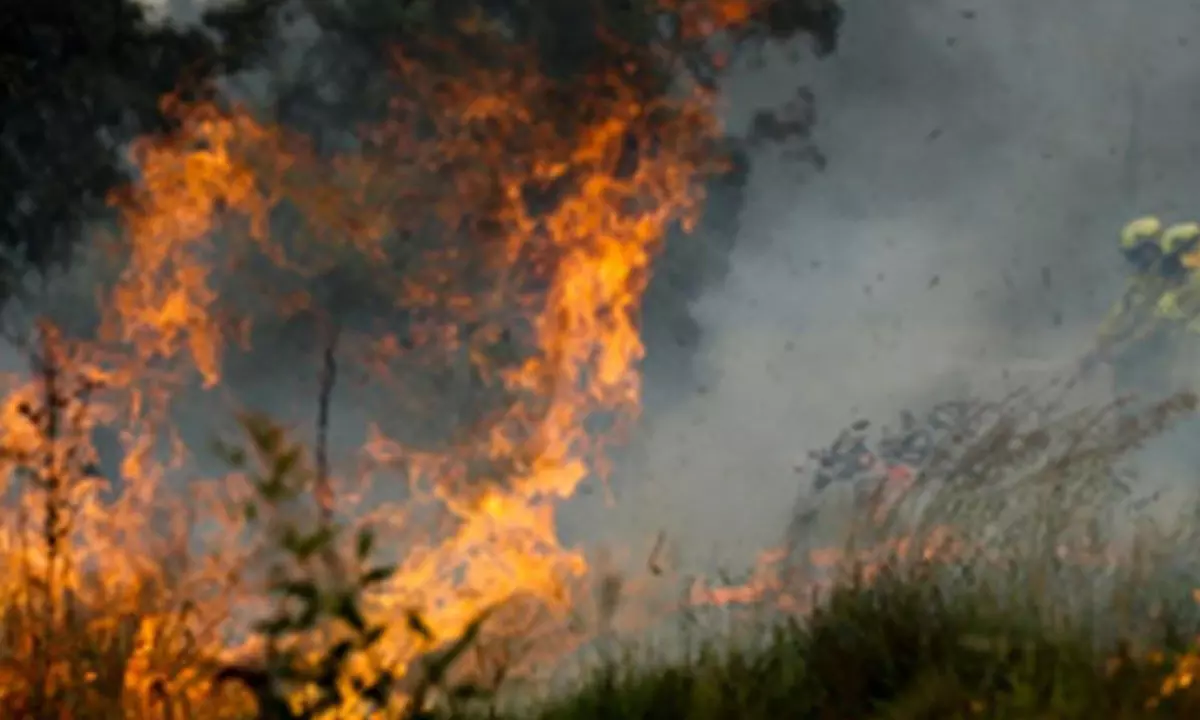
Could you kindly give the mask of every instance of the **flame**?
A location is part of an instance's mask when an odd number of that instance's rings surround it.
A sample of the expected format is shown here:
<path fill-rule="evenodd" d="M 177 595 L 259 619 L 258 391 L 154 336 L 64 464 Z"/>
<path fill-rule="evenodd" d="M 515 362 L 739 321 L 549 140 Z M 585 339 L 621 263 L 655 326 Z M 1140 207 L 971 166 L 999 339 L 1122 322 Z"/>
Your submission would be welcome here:
<path fill-rule="evenodd" d="M 717 587 L 702 579 L 695 580 L 689 590 L 688 604 L 694 607 L 717 606 L 727 607 L 767 605 L 788 613 L 807 613 L 848 572 L 861 582 L 871 582 L 896 561 L 912 560 L 949 563 L 965 556 L 966 548 L 961 537 L 951 527 L 939 526 L 919 537 L 909 535 L 889 538 L 853 552 L 839 547 L 822 547 L 808 550 L 798 559 L 791 547 L 776 547 L 760 553 L 747 581 L 739 584 Z"/>
<path fill-rule="evenodd" d="M 886 570 L 901 572 L 928 563 L 949 567 L 993 568 L 999 570 L 1012 567 L 1013 554 L 986 541 L 970 536 L 969 530 L 948 525 L 937 525 L 918 533 L 897 533 L 862 543 L 850 542 L 837 546 L 824 546 L 811 549 L 783 546 L 761 552 L 744 582 L 716 587 L 704 578 L 694 580 L 688 592 L 687 605 L 693 608 L 718 607 L 729 609 L 769 607 L 783 612 L 803 615 L 811 612 L 839 582 L 872 583 Z M 1109 572 L 1130 563 L 1115 547 L 1094 548 L 1083 542 L 1059 542 L 1054 547 L 1053 558 L 1073 567 Z"/>
<path fill-rule="evenodd" d="M 658 5 L 680 19 L 680 35 L 685 39 L 702 39 L 717 33 L 741 28 L 752 21 L 767 8 L 769 2 L 762 0 L 658 0 Z"/>
<path fill-rule="evenodd" d="M 361 272 L 359 290 L 386 293 L 387 306 L 411 320 L 405 333 L 342 327 L 339 363 L 362 372 L 401 407 L 404 395 L 423 393 L 404 367 L 438 368 L 463 353 L 484 397 L 500 396 L 439 445 L 417 445 L 374 424 L 361 454 L 370 471 L 343 470 L 334 477 L 338 517 L 379 528 L 397 556 L 399 572 L 374 600 L 373 612 L 394 620 L 415 607 L 438 641 L 454 639 L 483 609 L 507 603 L 527 615 L 565 621 L 589 569 L 582 553 L 559 544 L 555 508 L 591 476 L 604 477 L 608 444 L 619 440 L 639 410 L 639 307 L 654 256 L 669 226 L 694 220 L 704 178 L 722 165 L 711 153 L 718 130 L 709 96 L 691 95 L 649 101 L 621 75 L 603 74 L 581 80 L 590 90 L 565 127 L 549 82 L 519 53 L 506 63 L 474 65 L 453 80 L 397 55 L 398 93 L 389 121 L 363 134 L 363 151 L 324 158 L 301 139 L 242 110 L 165 98 L 163 107 L 179 121 L 170 137 L 143 137 L 132 150 L 140 181 L 114 200 L 122 214 L 122 231 L 102 258 L 116 272 L 97 289 L 102 316 L 96 337 L 46 340 L 71 350 L 71 371 L 102 379 L 102 390 L 79 407 L 88 427 L 106 424 L 119 429 L 125 452 L 119 498 L 102 501 L 102 484 L 84 486 L 63 503 L 76 509 L 75 552 L 88 551 L 92 585 L 76 576 L 68 584 L 77 595 L 125 584 L 128 613 L 142 616 L 138 638 L 168 625 L 183 604 L 194 614 L 198 597 L 208 597 L 206 638 L 213 642 L 260 602 L 249 582 L 256 547 L 242 532 L 246 479 L 237 473 L 202 481 L 188 465 L 194 453 L 171 420 L 196 386 L 211 394 L 221 389 L 229 359 L 253 346 L 259 326 L 311 312 L 335 324 L 340 320 L 310 289 L 312 279 L 333 272 Z M 150 611 L 134 602 L 171 544 L 183 558 L 198 544 L 208 550 L 174 576 L 187 600 Z M 3 414 L 7 442 L 35 456 L 45 428 L 30 428 L 20 409 L 42 386 L 37 378 L 16 378 Z M 384 665 L 400 673 L 432 646 L 395 621 L 385 642 Z M 137 655 L 132 684 L 145 697 L 149 656 Z M 6 533 L 5 557 L 35 552 Z M 411 237 L 423 233 L 438 238 L 414 250 Z M 410 495 L 391 501 L 397 487 Z"/>
<path fill-rule="evenodd" d="M 370 427 L 356 466 L 338 467 L 330 496 L 340 521 L 378 528 L 399 565 L 395 577 L 373 597 L 372 613 L 390 623 L 378 663 L 401 675 L 441 642 L 457 637 L 483 610 L 500 606 L 502 619 L 488 628 L 498 640 L 546 642 L 553 658 L 579 641 L 564 631 L 592 569 L 581 552 L 559 543 L 557 506 L 591 476 L 605 477 L 608 450 L 635 421 L 641 397 L 639 308 L 654 257 L 669 226 L 695 220 L 703 180 L 721 165 L 711 152 L 718 134 L 711 97 L 701 94 L 648 101 L 628 77 L 602 73 L 578 80 L 571 123 L 564 121 L 555 88 L 520 52 L 503 62 L 476 62 L 452 79 L 397 55 L 398 92 L 388 121 L 363 133 L 361 151 L 323 157 L 308 142 L 241 109 L 163 99 L 179 128 L 170 137 L 143 137 L 132 150 L 140 181 L 116 199 L 123 231 L 106 246 L 97 336 L 73 338 L 47 322 L 39 326 L 28 349 L 40 358 L 33 372 L 4 378 L 8 391 L 0 405 L 3 496 L 17 495 L 14 516 L 0 526 L 5 608 L 33 608 L 40 622 L 127 650 L 118 678 L 90 677 L 98 692 L 144 700 L 164 673 L 174 693 L 209 703 L 213 716 L 238 716 L 244 698 L 214 704 L 198 666 L 249 648 L 231 639 L 237 624 L 262 608 L 261 539 L 245 536 L 248 479 L 238 473 L 205 478 L 190 461 L 197 455 L 172 421 L 180 407 L 221 391 L 230 359 L 253 348 L 260 326 L 308 315 L 335 326 L 342 320 L 315 290 L 314 279 L 340 273 L 356 292 L 380 294 L 406 329 L 339 327 L 338 366 L 368 379 L 386 414 L 434 409 L 451 401 L 426 389 L 439 368 L 465 363 L 471 396 L 486 400 L 438 443 L 417 443 L 390 430 L 385 416 Z M 791 574 L 789 552 L 764 552 L 749 582 L 732 589 L 693 585 L 688 604 L 748 604 L 770 598 L 786 610 L 807 610 L 814 579 Z M 824 549 L 808 553 L 807 565 L 825 572 L 851 563 L 870 578 L 894 555 L 934 559 L 963 553 L 959 539 L 940 529 L 920 539 L 901 538 L 852 556 Z M 681 17 L 685 38 L 750 23 L 763 5 L 752 0 L 659 1 Z M 83 467 L 96 460 L 87 437 L 102 425 L 118 430 L 124 454 L 117 497 Z M 23 678 L 14 659 L 35 656 L 28 639 L 0 649 L 0 708 Z M 410 634 L 402 618 L 415 608 L 435 639 Z M 47 662 L 60 684 L 70 675 L 62 655 Z M 898 471 L 889 478 L 903 495 L 912 474 Z M 40 528 L 53 542 L 31 543 L 29 527 Z M 72 422 L 51 428 L 46 407 Z"/>
<path fill-rule="evenodd" d="M 571 497 L 590 473 L 605 470 L 603 437 L 596 438 L 586 429 L 598 414 L 616 418 L 618 428 L 637 413 L 641 387 L 636 369 L 643 352 L 637 326 L 638 303 L 646 284 L 650 262 L 667 225 L 677 219 L 688 220 L 697 207 L 697 180 L 706 170 L 670 137 L 653 137 L 649 124 L 656 109 L 642 105 L 618 80 L 599 78 L 595 96 L 613 98 L 599 121 L 569 140 L 521 102 L 527 78 L 511 70 L 490 71 L 457 88 L 429 88 L 450 110 L 442 116 L 487 124 L 503 135 L 538 137 L 540 147 L 515 158 L 499 143 L 490 158 L 502 196 L 503 238 L 496 267 L 511 298 L 495 292 L 480 300 L 451 298 L 450 306 L 477 319 L 498 313 L 497 305 L 532 309 L 524 329 L 536 351 L 512 367 L 491 368 L 482 347 L 496 335 L 485 329 L 466 339 L 473 362 L 485 377 L 496 377 L 510 404 L 473 430 L 450 452 L 417 452 L 377 433 L 369 446 L 377 459 L 403 463 L 411 483 L 429 489 L 456 526 L 445 541 L 410 554 L 389 597 L 398 604 L 421 596 L 434 628 L 450 635 L 483 609 L 510 596 L 533 595 L 564 617 L 575 603 L 571 587 L 588 570 L 582 554 L 558 546 L 554 524 L 556 501 Z M 562 195 L 551 212 L 539 211 L 523 199 L 529 186 L 549 186 L 573 178 L 573 191 Z M 481 152 L 475 140 L 464 141 L 461 127 L 443 129 L 452 140 L 438 151 L 449 162 Z M 698 104 L 681 106 L 690 127 L 713 131 Z M 406 515 L 390 508 L 373 516 L 383 523 Z M 479 87 L 495 88 L 500 97 L 479 97 Z M 459 186 L 459 203 L 476 188 Z"/>

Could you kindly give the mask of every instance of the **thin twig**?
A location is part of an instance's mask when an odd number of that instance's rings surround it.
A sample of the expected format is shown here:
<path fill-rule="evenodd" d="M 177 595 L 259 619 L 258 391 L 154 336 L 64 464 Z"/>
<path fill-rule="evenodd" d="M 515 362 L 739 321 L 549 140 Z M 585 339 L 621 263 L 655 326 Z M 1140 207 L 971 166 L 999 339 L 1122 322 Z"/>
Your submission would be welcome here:
<path fill-rule="evenodd" d="M 332 522 L 334 497 L 331 484 L 328 451 L 328 431 L 331 399 L 337 376 L 336 351 L 339 335 L 338 326 L 334 325 L 324 350 L 323 362 L 319 383 L 316 449 L 316 475 L 314 489 L 321 516 L 321 522 L 326 525 Z"/>
<path fill-rule="evenodd" d="M 42 407 L 36 412 L 42 443 L 41 467 L 37 471 L 37 483 L 44 494 L 43 540 L 47 553 L 45 581 L 46 606 L 45 611 L 46 631 L 45 644 L 40 653 L 41 672 L 36 705 L 40 707 L 48 698 L 49 669 L 53 661 L 50 655 L 57 649 L 57 596 L 58 562 L 60 551 L 60 507 L 63 480 L 57 460 L 61 439 L 60 412 L 64 404 L 61 396 L 58 349 L 54 330 L 46 323 L 41 327 L 42 355 L 34 358 L 37 373 L 41 380 L 43 395 Z"/>

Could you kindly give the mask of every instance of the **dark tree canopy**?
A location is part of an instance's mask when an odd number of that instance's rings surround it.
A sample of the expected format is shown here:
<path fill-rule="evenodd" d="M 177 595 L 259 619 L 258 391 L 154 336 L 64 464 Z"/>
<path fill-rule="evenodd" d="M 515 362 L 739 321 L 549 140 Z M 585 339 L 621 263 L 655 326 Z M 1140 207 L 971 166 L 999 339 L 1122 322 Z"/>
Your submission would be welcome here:
<path fill-rule="evenodd" d="M 427 65 L 443 65 L 451 75 L 463 57 L 487 64 L 480 56 L 498 45 L 534 49 L 538 74 L 556 80 L 557 99 L 542 108 L 559 114 L 564 133 L 596 120 L 579 116 L 585 107 L 594 112 L 598 104 L 583 96 L 595 89 L 575 79 L 618 72 L 650 102 L 669 93 L 681 80 L 712 88 L 723 69 L 747 53 L 752 60 L 767 42 L 809 37 L 818 56 L 834 52 L 844 12 L 836 0 L 514 0 L 306 0 L 306 17 L 323 31 L 297 64 L 274 74 L 275 119 L 315 139 L 319 146 L 334 149 L 357 124 L 377 121 L 388 113 L 388 103 L 401 88 L 392 73 L 395 48 Z M 728 172 L 710 186 L 700 237 L 669 239 L 664 255 L 657 260 L 645 309 L 651 357 L 677 367 L 676 346 L 689 355 L 699 333 L 688 304 L 705 287 L 724 276 L 737 231 L 750 148 L 766 142 L 800 142 L 799 155 L 821 167 L 825 160 L 807 141 L 814 122 L 811 94 L 802 92 L 787 114 L 766 107 L 756 116 L 748 138 L 733 138 L 715 151 L 732 155 Z M 716 32 L 696 25 L 725 13 L 728 29 Z"/>
<path fill-rule="evenodd" d="M 107 194 L 127 178 L 120 148 L 133 134 L 164 129 L 167 123 L 158 106 L 160 96 L 181 87 L 200 88 L 217 75 L 241 68 L 254 60 L 259 43 L 273 21 L 278 0 L 251 0 L 205 14 L 203 26 L 184 28 L 152 23 L 138 0 L 6 0 L 0 26 L 0 111 L 3 119 L 0 134 L 0 278 L 6 283 L 27 271 L 67 262 L 83 222 L 103 211 Z"/>
<path fill-rule="evenodd" d="M 205 13 L 198 25 L 181 26 L 153 23 L 138 0 L 7 0 L 0 30 L 0 113 L 0 294 L 24 273 L 68 262 L 83 223 L 103 215 L 107 195 L 128 180 L 122 145 L 136 134 L 170 129 L 158 101 L 166 92 L 212 92 L 211 80 L 251 68 L 268 71 L 277 120 L 322 142 L 382 116 L 395 89 L 394 54 L 396 49 L 440 71 L 454 73 L 455 56 L 495 50 L 463 28 L 482 25 L 504 45 L 535 49 L 539 72 L 561 81 L 562 95 L 557 102 L 568 128 L 578 104 L 572 94 L 592 90 L 570 80 L 580 74 L 620 70 L 649 98 L 666 93 L 682 75 L 708 85 L 736 53 L 769 40 L 812 35 L 819 53 L 833 51 L 842 12 L 834 0 L 529 0 L 230 0 Z M 282 71 L 276 62 L 282 29 L 299 17 L 321 30 L 296 67 Z M 728 12 L 728 7 L 746 13 L 717 38 L 694 32 L 695 10 Z"/>
<path fill-rule="evenodd" d="M 540 61 L 538 70 L 547 77 L 567 81 L 582 74 L 618 69 L 632 74 L 647 95 L 663 94 L 682 74 L 708 86 L 736 54 L 760 48 L 764 42 L 806 35 L 812 37 L 819 55 L 834 51 L 843 13 L 836 0 L 593 0 L 581 2 L 542 0 L 304 0 L 305 15 L 319 25 L 322 36 L 288 80 L 277 86 L 279 119 L 318 137 L 331 126 L 377 119 L 386 111 L 388 74 L 394 49 L 401 46 L 407 54 L 429 63 L 444 62 L 462 52 L 480 51 L 475 36 L 463 28 L 484 26 L 505 37 L 515 46 L 535 48 Z M 696 17 L 717 15 L 744 7 L 747 15 L 731 22 L 725 33 L 700 32 L 695 26 Z"/>

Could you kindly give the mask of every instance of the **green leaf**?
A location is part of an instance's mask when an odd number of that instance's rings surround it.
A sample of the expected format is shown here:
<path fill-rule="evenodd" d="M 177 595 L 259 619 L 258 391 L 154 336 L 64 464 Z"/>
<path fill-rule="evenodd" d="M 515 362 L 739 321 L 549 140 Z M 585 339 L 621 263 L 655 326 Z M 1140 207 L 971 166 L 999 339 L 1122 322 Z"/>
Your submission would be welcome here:
<path fill-rule="evenodd" d="M 314 629 L 320 616 L 321 607 L 318 602 L 314 602 L 304 607 L 294 621 L 294 628 L 301 631 L 306 631 Z"/>
<path fill-rule="evenodd" d="M 295 547 L 295 553 L 301 561 L 307 560 L 319 551 L 329 546 L 334 537 L 334 533 L 333 529 L 327 526 L 323 526 L 314 532 L 300 538 Z"/>
<path fill-rule="evenodd" d="M 212 444 L 212 451 L 217 457 L 236 470 L 243 469 L 246 463 L 246 454 L 244 449 L 217 439 Z"/>
<path fill-rule="evenodd" d="M 282 583 L 277 586 L 278 591 L 288 596 L 296 598 L 309 603 L 317 604 L 319 597 L 319 590 L 314 582 L 310 580 L 302 581 L 289 581 Z"/>
<path fill-rule="evenodd" d="M 409 609 L 406 614 L 408 628 L 417 634 L 423 639 L 433 643 L 436 639 L 432 630 L 424 620 L 419 611 L 413 609 Z"/>
<path fill-rule="evenodd" d="M 242 416 L 243 426 L 249 435 L 254 446 L 263 458 L 274 457 L 279 451 L 283 444 L 284 437 L 282 429 L 262 413 L 247 413 Z"/>
<path fill-rule="evenodd" d="M 346 660 L 354 648 L 354 643 L 350 640 L 342 640 L 330 649 L 322 660 L 322 664 L 327 668 L 332 667 L 336 671 Z"/>
<path fill-rule="evenodd" d="M 356 548 L 356 556 L 359 561 L 365 561 L 370 554 L 374 544 L 374 535 L 372 531 L 368 529 L 361 529 L 357 535 Z"/>
<path fill-rule="evenodd" d="M 288 488 L 277 478 L 271 478 L 264 481 L 259 481 L 256 485 L 257 490 L 262 498 L 269 503 L 274 505 L 279 503 L 288 498 Z"/>
<path fill-rule="evenodd" d="M 366 631 L 361 640 L 361 644 L 364 649 L 369 648 L 377 643 L 385 636 L 387 629 L 387 625 L 378 625 Z"/>
<path fill-rule="evenodd" d="M 390 671 L 384 671 L 379 676 L 375 682 L 361 692 L 363 698 L 369 700 L 378 706 L 383 707 L 387 705 L 395 679 Z"/>
<path fill-rule="evenodd" d="M 285 551 L 294 556 L 299 556 L 303 540 L 299 532 L 294 526 L 289 524 L 283 530 L 281 534 L 280 541 L 281 545 Z"/>
<path fill-rule="evenodd" d="M 394 566 L 382 566 L 373 569 L 365 573 L 360 579 L 359 583 L 361 588 L 366 589 L 379 584 L 392 577 L 395 573 L 397 568 Z"/>
<path fill-rule="evenodd" d="M 434 661 L 427 665 L 427 672 L 431 682 L 440 683 L 446 672 L 476 641 L 484 623 L 493 612 L 493 608 L 487 608 L 480 613 L 464 630 L 461 636 Z"/>
<path fill-rule="evenodd" d="M 292 620 L 287 617 L 282 616 L 258 622 L 254 626 L 255 632 L 271 637 L 276 637 L 285 633 L 292 628 L 293 624 Z"/>
<path fill-rule="evenodd" d="M 335 610 L 335 616 L 343 621 L 353 629 L 360 633 L 365 633 L 367 628 L 366 621 L 361 612 L 353 595 L 346 594 L 341 596 Z"/>
<path fill-rule="evenodd" d="M 274 463 L 272 469 L 271 481 L 287 488 L 287 480 L 292 474 L 299 464 L 300 458 L 300 452 L 299 448 L 292 448 L 285 452 L 274 456 Z"/>
<path fill-rule="evenodd" d="M 459 701 L 469 701 L 482 699 L 490 697 L 492 693 L 481 686 L 474 683 L 462 683 L 451 687 L 449 694 L 452 700 Z"/>

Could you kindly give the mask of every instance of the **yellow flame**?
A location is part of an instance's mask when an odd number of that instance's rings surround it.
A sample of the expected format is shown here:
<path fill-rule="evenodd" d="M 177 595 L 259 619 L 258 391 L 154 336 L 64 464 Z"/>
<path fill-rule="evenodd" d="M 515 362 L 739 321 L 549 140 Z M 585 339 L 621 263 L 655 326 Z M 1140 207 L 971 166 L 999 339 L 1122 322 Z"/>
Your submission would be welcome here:
<path fill-rule="evenodd" d="M 453 81 L 398 58 L 398 68 L 411 94 L 397 101 L 395 117 L 368 134 L 372 151 L 325 159 L 300 140 L 239 110 L 164 100 L 181 128 L 168 138 L 144 137 L 133 149 L 140 182 L 118 199 L 124 234 L 109 248 L 120 273 L 100 289 L 102 320 L 98 337 L 53 340 L 71 350 L 70 371 L 102 379 L 102 389 L 77 403 L 82 425 L 110 424 L 122 434 L 124 491 L 117 500 L 101 500 L 99 485 L 76 485 L 62 502 L 77 519 L 70 540 L 88 566 L 63 571 L 63 588 L 79 595 L 126 588 L 107 605 L 141 619 L 128 634 L 138 646 L 124 685 L 141 698 L 148 692 L 153 638 L 189 630 L 201 642 L 219 643 L 230 617 L 261 605 L 251 578 L 256 546 L 243 536 L 246 478 L 237 473 L 210 481 L 189 478 L 186 492 L 167 480 L 186 470 L 187 447 L 169 420 L 190 385 L 219 389 L 229 355 L 250 344 L 264 305 L 277 317 L 322 310 L 301 280 L 348 264 L 364 269 L 366 286 L 390 290 L 392 307 L 421 313 L 407 336 L 362 333 L 345 341 L 349 361 L 399 397 L 421 388 L 401 387 L 388 369 L 399 361 L 436 366 L 463 347 L 482 382 L 506 398 L 445 448 L 417 448 L 375 426 L 363 453 L 391 472 L 376 489 L 348 471 L 335 478 L 340 512 L 381 528 L 401 561 L 398 574 L 376 599 L 374 611 L 393 620 L 385 661 L 401 672 L 428 647 L 397 619 L 417 607 L 438 639 L 453 639 L 486 606 L 534 600 L 539 612 L 564 619 L 588 565 L 579 551 L 561 546 L 555 529 L 556 504 L 605 467 L 605 446 L 615 438 L 587 430 L 597 414 L 613 417 L 618 431 L 637 414 L 641 390 L 638 364 L 644 354 L 636 320 L 654 254 L 671 223 L 691 221 L 701 198 L 699 183 L 719 162 L 708 156 L 717 127 L 706 97 L 684 97 L 649 106 L 621 77 L 589 77 L 594 93 L 579 116 L 595 118 L 565 133 L 547 98 L 548 83 L 517 59 L 503 67 L 477 67 Z M 40 453 L 45 434 L 22 413 L 44 387 L 36 378 L 17 378 L 1 412 L 12 457 Z M 176 593 L 142 605 L 163 557 L 193 558 L 171 571 Z M 6 563 L 38 554 L 7 525 L 0 539 Z M 371 493 L 389 484 L 413 487 L 414 497 L 390 505 Z M 415 255 L 404 234 L 440 228 L 444 235 Z M 438 125 L 434 137 L 417 139 L 414 106 Z M 519 356 L 500 360 L 494 347 L 505 337 L 515 338 Z M 540 207 L 529 204 L 528 189 L 555 187 Z M 301 217 L 298 225 L 284 231 L 277 220 L 281 208 Z M 171 680 L 181 687 L 202 683 L 184 672 Z M 44 552 L 35 573 L 55 564 Z M 265 260 L 272 276 L 257 278 Z"/>

